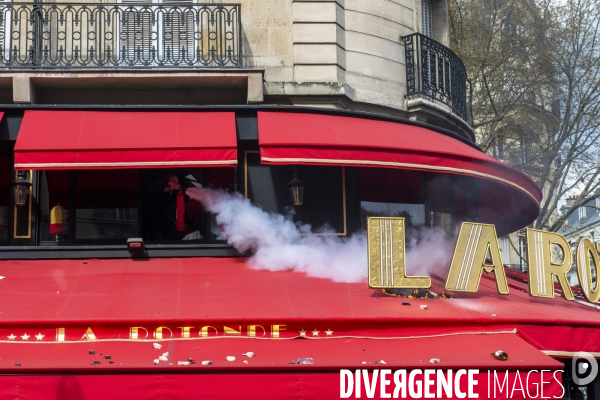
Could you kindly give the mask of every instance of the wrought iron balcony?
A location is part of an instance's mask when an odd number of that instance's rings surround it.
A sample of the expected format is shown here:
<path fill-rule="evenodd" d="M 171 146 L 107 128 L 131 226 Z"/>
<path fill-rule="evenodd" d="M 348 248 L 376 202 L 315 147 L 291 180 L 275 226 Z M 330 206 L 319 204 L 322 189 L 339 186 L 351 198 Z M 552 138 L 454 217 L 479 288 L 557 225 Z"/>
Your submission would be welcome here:
<path fill-rule="evenodd" d="M 242 68 L 241 56 L 240 5 L 208 4 L 190 3 L 107 4 L 79 3 L 0 3 L 0 69 L 51 69 L 72 68 L 119 69 L 140 68 L 144 69 L 165 68 Z"/>
<path fill-rule="evenodd" d="M 467 121 L 466 96 L 466 70 L 464 65 L 457 55 L 448 48 L 436 41 L 422 34 L 416 33 L 402 38 L 405 47 L 407 90 L 407 97 L 422 96 L 432 101 L 438 101 L 450 107 L 454 113 L 464 120 Z"/>

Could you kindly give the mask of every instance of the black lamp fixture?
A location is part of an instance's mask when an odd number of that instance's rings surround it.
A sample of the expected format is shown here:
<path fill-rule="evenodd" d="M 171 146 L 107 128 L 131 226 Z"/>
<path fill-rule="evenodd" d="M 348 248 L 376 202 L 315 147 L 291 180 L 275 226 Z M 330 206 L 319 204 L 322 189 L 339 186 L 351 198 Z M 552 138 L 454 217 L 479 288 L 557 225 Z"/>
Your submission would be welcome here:
<path fill-rule="evenodd" d="M 304 194 L 305 182 L 304 182 L 298 178 L 298 174 L 295 166 L 294 168 L 293 179 L 287 184 L 292 200 L 294 206 L 299 206 L 303 204 L 303 198 Z"/>
<path fill-rule="evenodd" d="M 14 196 L 15 204 L 19 207 L 24 206 L 27 202 L 29 196 L 31 185 L 28 178 L 28 171 L 22 170 L 18 170 L 16 179 L 13 182 L 14 192 Z"/>

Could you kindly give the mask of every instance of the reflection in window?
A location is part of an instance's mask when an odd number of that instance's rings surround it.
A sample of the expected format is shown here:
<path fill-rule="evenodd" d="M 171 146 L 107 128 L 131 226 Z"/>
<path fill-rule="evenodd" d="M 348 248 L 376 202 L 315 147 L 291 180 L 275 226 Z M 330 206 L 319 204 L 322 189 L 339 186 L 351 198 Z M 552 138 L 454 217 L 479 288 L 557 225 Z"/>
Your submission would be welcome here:
<path fill-rule="evenodd" d="M 322 228 L 326 230 L 327 234 L 346 235 L 344 180 L 344 171 L 342 167 L 301 166 L 278 166 L 262 164 L 258 153 L 247 152 L 246 157 L 246 195 L 253 203 L 265 211 L 289 216 L 295 222 L 311 225 L 314 233 L 321 233 Z M 303 205 L 293 207 L 288 185 L 294 174 L 294 170 L 305 183 Z M 293 216 L 289 212 L 293 210 Z"/>
<path fill-rule="evenodd" d="M 140 237 L 150 241 L 192 241 L 197 242 L 220 241 L 219 230 L 214 218 L 205 212 L 201 204 L 185 195 L 185 191 L 192 187 L 204 187 L 217 188 L 234 191 L 234 168 L 200 168 L 196 169 L 102 170 L 56 171 L 44 171 L 40 173 L 41 186 L 39 199 L 41 224 L 40 241 L 45 242 L 71 243 L 95 241 L 123 243 L 127 238 Z"/>
<path fill-rule="evenodd" d="M 11 180 L 11 165 L 9 156 L 0 156 L 0 242 L 6 242 L 8 239 L 9 201 L 10 186 Z"/>
<path fill-rule="evenodd" d="M 376 216 L 387 217 L 404 217 L 408 236 L 425 227 L 437 227 L 443 230 L 449 238 L 457 234 L 457 221 L 454 214 L 456 205 L 454 193 L 455 188 L 453 182 L 449 177 L 423 173 L 419 171 L 370 169 L 365 168 L 360 171 L 361 218 L 362 228 L 366 229 L 367 218 Z M 459 204 L 463 210 L 468 208 L 466 204 Z M 467 215 L 467 210 L 463 212 Z"/>
<path fill-rule="evenodd" d="M 68 171 L 44 171 L 40 173 L 41 184 L 40 203 L 41 226 L 40 237 L 40 241 L 55 241 L 59 242 L 68 240 L 69 236 L 69 199 L 70 177 L 71 173 Z"/>
<path fill-rule="evenodd" d="M 110 170 L 92 171 L 77 171 L 76 184 L 76 240 L 110 240 L 125 239 L 138 236 L 138 172 L 134 170 L 122 170 L 114 171 Z"/>
<path fill-rule="evenodd" d="M 442 229 L 447 235 L 451 236 L 455 233 L 454 230 L 453 216 L 449 213 L 430 211 L 430 226 L 438 227 Z"/>
<path fill-rule="evenodd" d="M 366 222 L 368 217 L 400 217 L 405 218 L 405 224 L 406 228 L 416 228 L 423 227 L 425 223 L 425 205 L 419 204 L 386 203 L 362 201 L 361 204 L 361 210 L 363 223 L 363 227 L 366 228 Z"/>

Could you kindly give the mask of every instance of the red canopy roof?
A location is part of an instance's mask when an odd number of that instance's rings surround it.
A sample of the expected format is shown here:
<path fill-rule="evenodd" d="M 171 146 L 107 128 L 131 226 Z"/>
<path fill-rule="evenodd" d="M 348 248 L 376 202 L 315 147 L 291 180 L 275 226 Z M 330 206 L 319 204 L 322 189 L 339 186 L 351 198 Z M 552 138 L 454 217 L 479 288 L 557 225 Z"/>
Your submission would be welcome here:
<path fill-rule="evenodd" d="M 600 312 L 596 306 L 580 304 L 557 297 L 553 299 L 532 298 L 525 291 L 527 286 L 510 278 L 510 294 L 505 296 L 497 294 L 494 281 L 485 273 L 477 294 L 458 293 L 451 299 L 404 299 L 385 296 L 380 291 L 368 288 L 366 283 L 342 284 L 323 279 L 310 278 L 301 273 L 256 271 L 248 268 L 244 259 L 211 258 L 151 259 L 144 261 L 124 259 L 83 261 L 78 260 L 0 261 L 0 275 L 7 277 L 1 281 L 0 302 L 1 306 L 0 339 L 6 341 L 9 335 L 15 334 L 17 343 L 25 332 L 32 337 L 41 332 L 47 340 L 55 340 L 57 327 L 66 328 L 65 340 L 79 341 L 90 326 L 97 338 L 128 339 L 131 326 L 144 327 L 150 339 L 156 328 L 166 325 L 176 337 L 182 336 L 180 327 L 193 326 L 190 335 L 199 339 L 201 326 L 209 326 L 207 336 L 247 336 L 253 328 L 257 337 L 274 338 L 274 325 L 281 326 L 278 338 L 298 338 L 304 329 L 311 338 L 313 330 L 319 332 L 315 337 L 352 338 L 402 338 L 414 336 L 481 334 L 517 331 L 518 335 L 541 351 L 572 353 L 582 351 L 600 353 Z M 434 278 L 432 291 L 440 293 L 443 283 Z M 425 311 L 420 308 L 421 303 L 429 306 Z M 409 301 L 411 306 L 402 305 L 402 301 Z M 146 333 L 140 329 L 139 338 Z"/>
<path fill-rule="evenodd" d="M 235 166 L 237 162 L 237 153 L 235 117 L 233 112 L 84 111 L 48 111 L 26 110 L 15 147 L 15 169 L 106 169 L 206 166 Z"/>
<path fill-rule="evenodd" d="M 515 285 L 507 297 L 496 294 L 492 280 L 483 279 L 478 293 L 449 299 L 405 299 L 389 297 L 367 287 L 366 283 L 342 284 L 293 272 L 267 272 L 248 269 L 245 259 L 189 258 L 185 259 L 111 260 L 1 261 L 0 322 L 0 370 L 3 374 L 0 397 L 40 398 L 46 393 L 72 394 L 87 398 L 114 397 L 151 397 L 161 393 L 170 398 L 183 396 L 191 391 L 216 398 L 232 398 L 241 393 L 263 393 L 266 398 L 296 398 L 335 397 L 339 395 L 340 369 L 460 369 L 480 369 L 478 392 L 486 399 L 487 370 L 510 371 L 512 383 L 518 370 L 525 377 L 530 369 L 539 370 L 528 377 L 530 382 L 547 382 L 544 394 L 559 396 L 562 390 L 550 371 L 542 378 L 540 370 L 557 371 L 563 365 L 544 354 L 544 350 L 579 351 L 600 351 L 598 309 L 559 299 L 532 299 Z M 497 361 L 490 353 L 499 349 L 508 352 L 508 361 Z M 313 365 L 289 364 L 299 358 L 313 358 Z M 168 361 L 152 362 L 166 352 Z M 191 357 L 197 364 L 177 365 Z M 257 357 L 247 358 L 241 353 L 254 352 Z M 201 360 L 212 360 L 211 366 L 202 365 Z M 433 365 L 430 358 L 438 358 L 441 363 Z M 226 361 L 226 356 L 236 356 L 236 361 Z M 433 289 L 439 291 L 440 282 L 435 281 Z M 138 339 L 131 338 L 134 326 Z M 154 348 L 153 343 L 163 344 L 161 349 Z"/>
<path fill-rule="evenodd" d="M 280 164 L 343 165 L 347 166 L 389 168 L 425 171 L 442 174 L 456 174 L 470 177 L 480 182 L 482 186 L 480 204 L 488 208 L 484 213 L 486 223 L 494 223 L 502 234 L 511 232 L 529 224 L 537 217 L 542 194 L 540 188 L 527 176 L 463 142 L 425 127 L 405 123 L 346 116 L 295 112 L 259 111 L 258 118 L 260 151 L 262 163 Z"/>

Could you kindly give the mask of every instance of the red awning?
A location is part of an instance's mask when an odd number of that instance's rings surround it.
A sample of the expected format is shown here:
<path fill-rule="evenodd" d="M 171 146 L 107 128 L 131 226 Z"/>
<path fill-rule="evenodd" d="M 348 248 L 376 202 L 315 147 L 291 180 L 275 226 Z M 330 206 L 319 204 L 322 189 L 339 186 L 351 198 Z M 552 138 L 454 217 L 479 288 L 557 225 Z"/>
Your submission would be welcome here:
<path fill-rule="evenodd" d="M 262 111 L 258 113 L 259 139 L 262 163 L 271 164 L 298 164 L 390 168 L 467 176 L 481 183 L 480 211 L 485 208 L 484 212 L 480 212 L 480 222 L 495 223 L 499 234 L 505 234 L 521 228 L 532 222 L 538 216 L 542 193 L 540 188 L 527 176 L 463 142 L 428 128 L 407 123 L 377 120 L 367 118 L 333 115 L 287 112 Z"/>
<path fill-rule="evenodd" d="M 508 369 L 511 391 L 518 370 L 523 384 L 535 391 L 532 382 L 545 382 L 545 396 L 560 396 L 562 389 L 552 374 L 563 367 L 542 350 L 581 351 L 599 350 L 597 309 L 559 299 L 535 299 L 514 287 L 508 296 L 497 295 L 494 282 L 483 278 L 477 294 L 456 294 L 453 299 L 410 299 L 411 307 L 402 304 L 406 299 L 385 296 L 363 283 L 341 284 L 289 271 L 274 272 L 251 270 L 243 258 L 152 258 L 142 262 L 129 259 L 87 260 L 1 261 L 0 322 L 0 398 L 43 398 L 46 393 L 59 393 L 58 398 L 90 398 L 153 397 L 162 392 L 166 398 L 183 397 L 193 389 L 198 398 L 237 398 L 242 387 L 249 396 L 264 392 L 266 398 L 338 398 L 340 385 L 340 369 L 443 369 L 479 369 L 478 398 L 487 398 L 487 371 L 499 371 L 501 382 Z M 509 355 L 506 361 L 498 361 L 489 353 L 501 349 Z M 313 358 L 313 364 L 289 364 L 299 358 Z M 153 362 L 166 352 L 168 361 Z M 197 364 L 177 365 L 192 358 Z M 256 357 L 246 358 L 241 353 L 254 352 Z M 132 327 L 136 327 L 137 339 L 132 339 Z M 211 360 L 213 365 L 201 365 L 202 360 Z M 531 343 L 532 328 L 538 330 Z M 236 356 L 235 361 L 227 361 L 226 356 Z M 162 344 L 161 350 L 154 348 L 153 343 Z M 156 338 L 159 327 L 163 338 Z M 429 305 L 426 311 L 419 304 Z"/>
<path fill-rule="evenodd" d="M 243 258 L 153 258 L 150 248 L 150 259 L 142 262 L 130 259 L 86 260 L 24 260 L 0 261 L 1 288 L 0 295 L 0 340 L 16 345 L 26 333 L 31 341 L 37 341 L 35 335 L 42 333 L 44 341 L 56 341 L 57 328 L 65 328 L 64 341 L 79 341 L 90 327 L 97 339 L 129 339 L 131 327 L 144 327 L 150 339 L 158 327 L 168 327 L 176 338 L 182 336 L 180 327 L 191 326 L 190 337 L 198 338 L 201 327 L 208 326 L 207 337 L 250 336 L 252 329 L 257 337 L 291 339 L 300 337 L 303 329 L 310 338 L 318 330 L 317 337 L 332 337 L 342 341 L 352 338 L 388 338 L 446 335 L 496 334 L 517 329 L 519 336 L 542 351 L 569 353 L 584 351 L 600 355 L 600 321 L 597 307 L 589 303 L 581 304 L 560 298 L 542 299 L 529 296 L 525 286 L 510 278 L 510 295 L 498 295 L 495 282 L 484 273 L 477 293 L 452 293 L 453 299 L 410 299 L 411 306 L 404 306 L 402 298 L 384 296 L 379 290 L 369 289 L 366 282 L 343 284 L 290 271 L 274 272 L 251 270 Z M 445 283 L 434 276 L 431 291 L 440 294 Z M 427 310 L 419 309 L 422 304 L 429 305 Z M 276 336 L 274 326 L 282 327 Z M 140 328 L 139 338 L 146 336 Z M 14 333 L 15 343 L 9 340 Z"/>
<path fill-rule="evenodd" d="M 299 372 L 273 373 L 209 373 L 185 373 L 186 367 L 178 367 L 183 371 L 176 373 L 82 374 L 14 375 L 0 376 L 0 399 L 81 399 L 92 400 L 144 398 L 161 399 L 179 399 L 194 398 L 219 399 L 259 398 L 263 400 L 298 399 L 340 399 L 340 372 L 304 372 L 300 365 Z M 518 400 L 536 398 L 562 398 L 564 394 L 561 375 L 557 370 L 501 371 L 494 376 L 494 371 L 481 370 L 472 377 L 477 382 L 472 391 L 480 399 L 490 398 Z M 378 376 L 372 395 L 367 396 L 364 375 L 361 384 L 361 398 L 391 398 L 397 387 L 392 377 L 395 370 L 386 373 L 385 397 L 381 396 L 381 375 Z M 466 374 L 461 377 L 462 393 L 453 396 L 435 397 L 437 389 L 437 384 L 430 384 L 428 392 L 435 398 L 450 400 L 466 398 Z M 424 392 L 413 396 L 406 390 L 393 398 L 424 399 Z M 415 380 L 416 391 L 425 386 L 420 373 Z M 374 382 L 374 372 L 368 373 L 368 382 Z M 350 399 L 360 398 L 356 392 L 351 392 Z"/>
<path fill-rule="evenodd" d="M 386 368 L 407 369 L 431 368 L 431 358 L 440 359 L 435 368 L 448 369 L 515 370 L 548 369 L 561 369 L 562 364 L 538 350 L 513 333 L 462 334 L 458 335 L 444 334 L 421 337 L 389 338 L 365 338 L 361 339 L 327 336 L 309 336 L 305 339 L 283 340 L 275 338 L 254 338 L 240 335 L 235 337 L 213 336 L 201 337 L 196 333 L 201 328 L 195 326 L 188 339 L 181 339 L 180 329 L 173 332 L 173 338 L 158 340 L 153 338 L 133 340 L 127 339 L 104 339 L 99 336 L 92 340 L 86 338 L 65 342 L 51 342 L 55 338 L 44 336 L 38 341 L 34 332 L 36 325 L 25 328 L 30 330 L 30 338 L 25 341 L 18 335 L 13 341 L 0 338 L 0 349 L 2 353 L 0 373 L 79 372 L 118 372 L 135 371 L 160 372 L 175 371 L 230 372 L 234 371 L 257 372 L 296 372 L 300 368 L 304 371 L 338 371 L 343 368 L 356 369 L 369 369 L 380 368 L 379 361 L 384 360 Z M 506 361 L 497 360 L 490 354 L 497 350 L 504 350 L 509 356 Z M 169 352 L 168 359 L 156 365 L 152 362 L 165 352 Z M 312 358 L 313 364 L 294 364 L 298 358 Z M 184 362 L 190 359 L 196 360 L 196 364 L 178 365 L 180 361 Z M 257 357 L 248 358 L 242 355 L 251 350 Z M 212 360 L 210 368 L 201 364 L 201 360 Z M 153 343 L 162 344 L 160 349 L 154 348 Z M 234 356 L 236 360 L 228 361 L 226 356 Z M 165 328 L 163 332 L 166 337 L 170 335 Z M 22 364 L 16 369 L 15 362 Z M 89 354 L 90 349 L 94 350 L 94 354 Z M 104 355 L 109 355 L 111 363 Z M 247 365 L 242 360 L 249 360 Z"/>
<path fill-rule="evenodd" d="M 43 111 L 29 110 L 25 113 L 15 147 L 15 169 L 107 169 L 212 166 L 236 166 L 237 160 L 235 117 L 233 112 L 206 112 L 68 111 Z"/>

